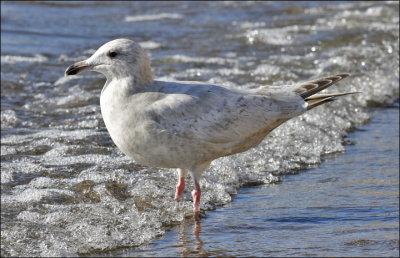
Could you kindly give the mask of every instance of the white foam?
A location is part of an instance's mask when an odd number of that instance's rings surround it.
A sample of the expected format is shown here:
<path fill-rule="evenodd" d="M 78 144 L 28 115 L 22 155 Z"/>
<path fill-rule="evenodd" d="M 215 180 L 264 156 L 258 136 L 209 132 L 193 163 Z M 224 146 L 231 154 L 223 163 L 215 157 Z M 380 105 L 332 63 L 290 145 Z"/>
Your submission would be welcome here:
<path fill-rule="evenodd" d="M 49 61 L 47 60 L 49 59 L 45 56 L 40 54 L 36 54 L 36 55 L 30 57 L 28 56 L 15 56 L 7 55 L 1 56 L 1 63 L 10 64 L 14 64 L 26 62 L 29 63 L 41 63 Z"/>
<path fill-rule="evenodd" d="M 161 45 L 160 43 L 152 41 L 143 41 L 145 42 L 141 42 L 139 43 L 142 48 L 149 49 L 155 49 L 160 47 Z"/>
<path fill-rule="evenodd" d="M 17 116 L 15 111 L 10 109 L 2 111 L 1 112 L 1 122 L 2 128 L 9 128 L 18 127 L 22 123 L 20 119 Z"/>
<path fill-rule="evenodd" d="M 206 63 L 215 64 L 224 65 L 228 63 L 235 63 L 236 61 L 232 59 L 227 58 L 213 57 L 206 57 L 208 58 L 202 57 L 193 57 L 177 54 L 179 55 L 172 55 L 167 57 L 168 59 L 176 62 L 191 63 Z"/>
<path fill-rule="evenodd" d="M 295 40 L 301 39 L 300 34 L 295 34 L 295 32 L 298 32 L 300 28 L 298 25 L 289 26 L 280 28 L 270 28 L 250 30 L 245 33 L 244 35 L 249 43 L 252 44 L 256 41 L 260 41 L 272 45 L 289 45 L 293 44 Z M 306 29 L 303 25 L 301 29 Z"/>
<path fill-rule="evenodd" d="M 125 22 L 137 22 L 152 21 L 164 19 L 183 19 L 183 15 L 176 13 L 162 13 L 158 14 L 150 14 L 131 16 L 126 16 L 125 18 Z"/>
<path fill-rule="evenodd" d="M 262 77 L 270 78 L 270 77 L 278 75 L 281 71 L 282 72 L 280 68 L 277 66 L 276 66 L 269 64 L 262 64 L 258 66 L 257 67 L 252 73 L 252 75 L 262 75 Z"/>
<path fill-rule="evenodd" d="M 4 169 L 1 174 L 1 180 L 2 184 L 6 184 L 9 183 L 14 180 L 14 173 L 12 171 L 6 170 Z M 1 148 L 1 152 L 3 153 L 3 145 Z"/>
<path fill-rule="evenodd" d="M 16 203 L 14 202 L 23 203 L 30 203 L 40 201 L 42 198 L 47 197 L 51 198 L 52 197 L 60 194 L 71 195 L 74 193 L 72 192 L 67 190 L 53 189 L 35 189 L 29 188 L 20 192 L 14 191 L 16 192 L 12 195 L 6 195 L 2 196 L 2 203 Z"/>

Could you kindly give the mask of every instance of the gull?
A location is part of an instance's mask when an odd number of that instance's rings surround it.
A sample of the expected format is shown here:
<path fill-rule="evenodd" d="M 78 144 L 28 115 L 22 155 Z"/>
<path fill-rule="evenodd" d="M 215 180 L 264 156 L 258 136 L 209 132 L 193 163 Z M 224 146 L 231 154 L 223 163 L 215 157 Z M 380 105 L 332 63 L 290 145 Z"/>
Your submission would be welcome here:
<path fill-rule="evenodd" d="M 151 167 L 178 168 L 178 183 L 176 187 L 175 200 L 180 201 L 185 187 L 184 176 L 189 172 L 194 182 L 194 188 L 192 192 L 194 213 L 199 215 L 201 191 L 199 180 L 211 162 L 217 158 L 243 152 L 258 145 L 271 131 L 286 121 L 322 104 L 333 101 L 336 97 L 356 93 L 351 92 L 328 94 L 316 94 L 350 75 L 346 73 L 334 75 L 296 84 L 280 86 L 267 86 L 263 85 L 253 89 L 229 89 L 223 86 L 196 82 L 168 82 L 153 79 L 149 57 L 139 44 L 129 39 L 115 39 L 103 45 L 88 59 L 69 66 L 65 72 L 65 76 L 77 74 L 86 71 L 101 72 L 107 78 L 100 97 L 101 113 L 112 140 L 120 150 L 140 164 Z"/>

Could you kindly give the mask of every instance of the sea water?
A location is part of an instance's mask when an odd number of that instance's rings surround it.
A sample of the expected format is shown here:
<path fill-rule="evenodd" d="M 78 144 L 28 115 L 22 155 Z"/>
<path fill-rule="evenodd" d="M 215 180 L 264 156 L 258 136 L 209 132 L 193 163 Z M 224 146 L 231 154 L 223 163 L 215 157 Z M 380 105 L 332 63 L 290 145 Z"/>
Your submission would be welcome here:
<path fill-rule="evenodd" d="M 188 255 L 307 255 L 345 255 L 350 246 L 367 246 L 351 255 L 370 255 L 366 250 L 373 249 L 372 255 L 394 255 L 398 254 L 398 211 L 398 175 L 385 175 L 386 166 L 398 170 L 398 151 L 374 152 L 390 143 L 398 143 L 398 124 L 390 122 L 391 116 L 382 115 L 399 97 L 399 2 L 93 2 L 78 1 L 15 2 L 7 1 L 1 3 L 1 256 L 50 256 L 109 255 L 119 251 L 131 255 L 137 250 L 147 250 L 149 255 L 163 236 L 166 243 L 157 254 L 178 254 L 182 244 L 171 249 L 169 243 L 177 238 L 171 234 L 178 227 L 206 245 Z M 194 186 L 188 176 L 183 202 L 176 203 L 173 199 L 177 177 L 176 170 L 144 167 L 125 156 L 113 143 L 103 123 L 99 106 L 99 96 L 105 80 L 101 74 L 85 73 L 64 78 L 64 71 L 70 64 L 87 58 L 105 42 L 122 37 L 137 40 L 151 55 L 154 78 L 165 80 L 193 80 L 244 88 L 292 83 L 345 72 L 352 74 L 326 92 L 362 91 L 361 94 L 344 97 L 287 122 L 272 132 L 258 147 L 243 153 L 214 160 L 200 182 L 203 192 L 200 208 L 205 210 L 199 223 L 190 222 L 192 205 L 191 191 Z M 368 128 L 368 122 L 383 116 L 381 135 L 390 135 L 388 142 L 380 142 Z M 383 113 L 373 111 L 376 106 L 383 107 Z M 248 214 L 251 207 L 258 207 L 253 215 Z M 365 135 L 363 140 L 353 140 L 359 134 Z M 241 250 L 233 248 L 240 243 L 245 244 Z M 371 151 L 363 152 L 365 143 Z M 384 198 L 388 203 L 380 203 L 380 197 Z M 246 220 L 257 223 L 248 226 Z M 358 227 L 348 227 L 352 223 Z"/>

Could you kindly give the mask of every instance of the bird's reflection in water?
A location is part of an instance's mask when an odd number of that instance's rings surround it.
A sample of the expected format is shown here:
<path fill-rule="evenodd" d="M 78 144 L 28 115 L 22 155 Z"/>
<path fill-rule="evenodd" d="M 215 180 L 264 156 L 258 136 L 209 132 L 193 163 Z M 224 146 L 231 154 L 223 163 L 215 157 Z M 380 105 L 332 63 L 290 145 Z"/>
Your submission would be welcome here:
<path fill-rule="evenodd" d="M 207 255 L 207 251 L 203 247 L 204 243 L 201 239 L 201 221 L 198 215 L 195 215 L 185 219 L 183 223 L 180 225 L 179 232 L 178 240 L 179 244 L 179 248 L 181 252 L 181 256 L 185 257 L 188 256 L 203 256 Z"/>

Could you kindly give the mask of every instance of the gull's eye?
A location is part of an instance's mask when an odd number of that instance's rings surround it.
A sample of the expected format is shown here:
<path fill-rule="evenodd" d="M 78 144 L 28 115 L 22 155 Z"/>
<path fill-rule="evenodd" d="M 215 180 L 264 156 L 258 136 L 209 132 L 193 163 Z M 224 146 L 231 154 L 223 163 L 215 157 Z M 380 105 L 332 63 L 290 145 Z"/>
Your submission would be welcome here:
<path fill-rule="evenodd" d="M 113 51 L 112 51 L 107 54 L 110 58 L 113 58 L 117 56 L 117 52 Z"/>

